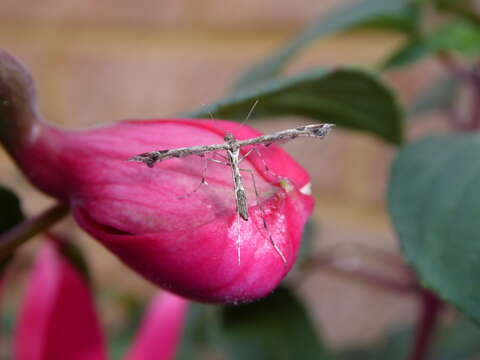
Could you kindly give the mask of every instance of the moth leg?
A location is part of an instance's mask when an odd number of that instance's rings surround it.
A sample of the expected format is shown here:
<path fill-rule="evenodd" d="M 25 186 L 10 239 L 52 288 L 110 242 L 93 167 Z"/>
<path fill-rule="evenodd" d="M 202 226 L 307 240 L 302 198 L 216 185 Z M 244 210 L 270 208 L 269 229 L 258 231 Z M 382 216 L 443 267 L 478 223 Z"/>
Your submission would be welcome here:
<path fill-rule="evenodd" d="M 192 195 L 198 191 L 202 186 L 203 185 L 208 185 L 208 183 L 206 179 L 207 167 L 208 163 L 206 158 L 205 155 L 201 154 L 203 155 L 199 155 L 203 163 L 202 178 L 199 184 L 191 191 L 186 194 L 179 197 L 178 199 L 184 199 Z"/>
<path fill-rule="evenodd" d="M 256 185 L 254 173 L 251 169 L 242 169 L 242 168 L 239 170 L 250 173 L 255 194 L 256 200 L 256 204 L 260 210 L 264 229 L 268 235 L 270 243 L 272 244 L 272 246 L 280 257 L 285 266 L 287 266 L 287 262 L 285 257 L 283 253 L 279 247 L 278 247 L 273 238 L 267 224 L 264 211 L 260 201 L 260 198 Z"/>
<path fill-rule="evenodd" d="M 270 169 L 267 164 L 264 157 L 256 147 L 255 147 L 251 150 L 253 150 L 262 162 L 266 172 L 277 179 L 278 179 L 279 182 L 281 182 L 286 179 L 285 178 L 277 174 Z"/>
<path fill-rule="evenodd" d="M 241 158 L 240 156 L 239 163 L 249 156 L 252 152 L 256 150 L 256 148 L 254 147 L 252 148 L 249 150 L 248 150 L 246 154 L 244 154 Z"/>
<path fill-rule="evenodd" d="M 219 157 L 226 162 L 228 162 L 228 157 L 222 154 L 217 152 L 218 151 L 216 151 L 212 153 L 213 156 L 217 156 Z"/>
<path fill-rule="evenodd" d="M 230 163 L 228 162 L 222 161 L 215 159 L 211 158 L 207 158 L 207 161 L 210 161 L 214 163 L 221 164 L 226 166 L 230 166 Z"/>

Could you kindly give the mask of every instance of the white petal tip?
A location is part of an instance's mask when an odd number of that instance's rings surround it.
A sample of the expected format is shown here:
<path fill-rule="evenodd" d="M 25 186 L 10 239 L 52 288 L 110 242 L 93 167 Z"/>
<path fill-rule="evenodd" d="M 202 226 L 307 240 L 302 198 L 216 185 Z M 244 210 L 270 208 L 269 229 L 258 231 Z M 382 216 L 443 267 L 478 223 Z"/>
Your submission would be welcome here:
<path fill-rule="evenodd" d="M 301 193 L 307 195 L 311 195 L 312 193 L 312 189 L 310 181 L 309 183 L 305 184 L 300 190 Z"/>

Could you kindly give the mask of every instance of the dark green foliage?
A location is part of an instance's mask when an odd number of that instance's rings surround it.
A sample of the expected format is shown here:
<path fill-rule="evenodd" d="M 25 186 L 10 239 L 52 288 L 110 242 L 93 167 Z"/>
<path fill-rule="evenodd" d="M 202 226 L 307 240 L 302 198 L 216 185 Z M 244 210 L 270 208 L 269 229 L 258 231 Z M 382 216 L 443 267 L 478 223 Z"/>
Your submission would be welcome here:
<path fill-rule="evenodd" d="M 249 69 L 236 83 L 236 89 L 247 88 L 277 76 L 288 62 L 301 50 L 315 39 L 334 33 L 347 30 L 360 25 L 371 25 L 386 29 L 398 30 L 410 33 L 416 33 L 418 25 L 418 6 L 414 1 L 408 0 L 358 0 L 335 10 L 331 13 L 321 17 L 295 38 L 265 60 Z"/>
<path fill-rule="evenodd" d="M 480 53 L 480 25 L 467 21 L 457 21 L 448 24 L 440 28 L 428 35 L 413 39 L 401 48 L 388 59 L 384 65 L 384 68 L 389 69 L 399 67 L 407 66 L 443 51 L 449 51 L 469 57 Z"/>
<path fill-rule="evenodd" d="M 448 14 L 456 15 L 470 20 L 480 24 L 480 17 L 477 12 L 475 8 L 475 0 L 431 0 L 437 9 L 444 12 Z"/>
<path fill-rule="evenodd" d="M 7 231 L 11 228 L 24 220 L 24 216 L 21 209 L 20 201 L 16 195 L 12 191 L 0 186 L 0 234 L 1 234 Z"/>
<path fill-rule="evenodd" d="M 243 120 L 249 112 L 254 102 L 259 101 L 251 118 L 294 115 L 307 117 L 319 122 L 327 122 L 351 129 L 366 131 L 380 137 L 386 141 L 399 145 L 403 140 L 403 114 L 389 88 L 376 76 L 369 72 L 353 69 L 323 70 L 308 71 L 300 75 L 279 79 L 272 80 L 256 88 L 241 91 L 216 103 L 210 105 L 186 115 L 192 117 L 208 117 L 210 112 L 217 118 Z"/>
<path fill-rule="evenodd" d="M 480 354 L 480 329 L 471 322 L 463 318 L 458 320 L 453 324 L 437 332 L 433 339 L 429 360 L 476 360 Z M 407 329 L 399 331 L 394 331 L 379 343 L 369 347 L 355 348 L 340 351 L 335 358 L 335 360 L 403 360 L 408 359 L 414 335 L 414 329 Z"/>
<path fill-rule="evenodd" d="M 393 166 L 388 192 L 388 203 L 394 226 L 399 236 L 400 242 L 408 262 L 415 268 L 423 284 L 436 292 L 444 299 L 454 304 L 472 318 L 480 322 L 480 287 L 477 282 L 480 277 L 480 200 L 480 136 L 476 134 L 470 135 L 432 136 L 406 146 L 399 154 Z"/>
<path fill-rule="evenodd" d="M 226 343 L 226 347 L 231 359 L 272 360 L 301 359 L 305 360 L 312 359 L 320 360 L 329 358 L 328 353 L 316 334 L 309 317 L 297 299 L 286 288 L 279 288 L 266 298 L 253 304 L 235 307 L 228 307 L 224 309 L 222 320 L 222 328 Z"/>

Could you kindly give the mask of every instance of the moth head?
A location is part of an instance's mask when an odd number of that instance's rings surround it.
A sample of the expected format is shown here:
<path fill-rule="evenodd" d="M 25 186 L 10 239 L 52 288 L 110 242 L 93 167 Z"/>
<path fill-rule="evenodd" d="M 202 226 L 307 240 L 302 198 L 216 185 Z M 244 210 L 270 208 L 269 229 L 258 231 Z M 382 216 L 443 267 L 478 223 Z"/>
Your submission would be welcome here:
<path fill-rule="evenodd" d="M 224 141 L 228 142 L 234 140 L 235 140 L 235 138 L 232 133 L 226 132 L 226 133 L 224 137 Z"/>

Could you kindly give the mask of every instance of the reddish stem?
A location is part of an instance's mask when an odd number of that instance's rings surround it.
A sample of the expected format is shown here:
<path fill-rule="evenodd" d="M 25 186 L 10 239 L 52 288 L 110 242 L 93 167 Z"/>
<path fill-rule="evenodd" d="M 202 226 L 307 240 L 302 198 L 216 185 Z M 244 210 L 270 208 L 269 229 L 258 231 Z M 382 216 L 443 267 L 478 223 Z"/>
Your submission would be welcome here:
<path fill-rule="evenodd" d="M 473 100 L 471 114 L 470 118 L 463 122 L 457 117 L 452 118 L 451 123 L 454 128 L 458 130 L 474 131 L 480 129 L 480 72 L 479 74 L 480 61 L 472 67 L 468 67 L 457 61 L 449 52 L 439 52 L 437 57 L 441 64 L 451 73 L 459 79 L 470 85 L 473 95 Z"/>
<path fill-rule="evenodd" d="M 347 278 L 365 283 L 365 284 L 392 291 L 409 294 L 415 293 L 417 289 L 416 283 L 411 283 L 404 281 L 399 281 L 399 280 L 380 275 L 376 272 L 367 270 L 359 269 L 355 270 L 345 269 L 337 266 L 331 263 L 330 266 L 326 268 L 327 271 L 331 271 L 340 276 L 343 276 Z"/>
<path fill-rule="evenodd" d="M 340 276 L 353 280 L 362 282 L 369 285 L 392 291 L 409 294 L 416 293 L 419 288 L 415 278 L 411 275 L 413 274 L 407 266 L 396 272 L 402 274 L 403 279 L 395 278 L 379 274 L 378 270 L 364 269 L 357 267 L 352 267 L 347 264 L 343 264 L 335 261 L 335 257 L 328 256 L 318 256 L 310 259 L 308 267 L 315 266 L 316 268 L 321 267 L 326 271 L 330 271 Z"/>
<path fill-rule="evenodd" d="M 415 335 L 415 339 L 410 356 L 407 358 L 410 360 L 423 360 L 427 359 L 428 354 L 436 324 L 443 305 L 442 301 L 433 293 L 427 290 L 423 289 L 421 293 L 420 303 L 421 307 L 421 311 L 416 328 Z"/>
<path fill-rule="evenodd" d="M 473 91 L 472 115 L 470 126 L 471 131 L 472 130 L 479 130 L 480 128 L 480 84 L 479 79 L 473 79 L 472 91 Z"/>
<path fill-rule="evenodd" d="M 449 52 L 442 51 L 437 54 L 437 58 L 440 62 L 447 70 L 447 71 L 451 73 L 460 79 L 467 80 L 471 79 L 471 71 L 468 67 L 461 63 L 456 60 Z"/>

